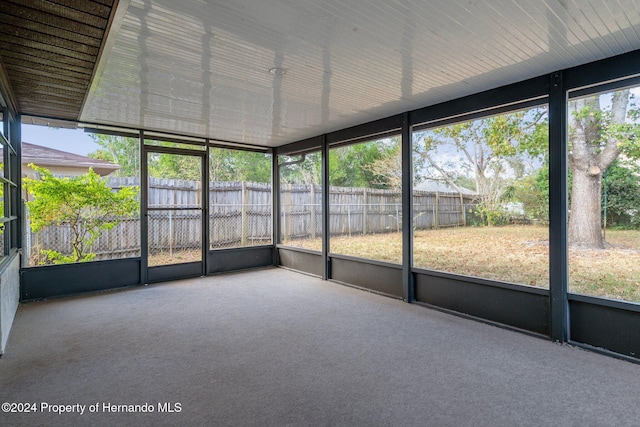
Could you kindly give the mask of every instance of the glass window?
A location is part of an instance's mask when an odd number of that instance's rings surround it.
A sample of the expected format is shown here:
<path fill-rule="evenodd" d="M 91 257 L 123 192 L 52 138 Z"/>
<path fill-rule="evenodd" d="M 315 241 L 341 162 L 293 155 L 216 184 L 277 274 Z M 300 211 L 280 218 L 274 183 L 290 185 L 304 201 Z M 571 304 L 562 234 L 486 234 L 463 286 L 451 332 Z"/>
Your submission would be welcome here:
<path fill-rule="evenodd" d="M 414 230 L 413 263 L 415 267 L 520 284 L 547 288 L 549 283 L 548 262 L 548 119 L 546 106 L 414 132 L 413 137 L 413 216 Z"/>
<path fill-rule="evenodd" d="M 139 212 L 140 160 L 138 139 L 134 138 L 101 134 L 87 134 L 80 130 L 56 129 L 39 126 L 23 126 L 23 134 L 28 142 L 22 145 L 23 163 L 31 166 L 23 168 L 26 206 L 25 218 L 27 233 L 24 244 L 30 265 L 56 264 L 140 256 L 140 219 Z"/>
<path fill-rule="evenodd" d="M 6 118 L 7 120 L 7 116 L 5 113 L 4 109 L 0 103 L 0 132 L 5 139 L 8 140 L 8 134 L 7 130 L 8 124 Z"/>
<path fill-rule="evenodd" d="M 0 259 L 5 256 L 6 251 L 5 236 L 5 228 L 11 224 L 7 222 L 0 222 L 0 243 L 2 246 L 0 254 Z M 5 209 L 5 198 L 4 198 L 6 183 L 0 183 L 0 216 L 4 217 L 6 216 Z"/>
<path fill-rule="evenodd" d="M 322 201 L 321 152 L 315 152 L 302 155 L 278 157 L 280 176 L 280 226 L 281 230 L 280 241 L 285 245 L 305 248 L 320 251 L 322 247 Z"/>
<path fill-rule="evenodd" d="M 640 93 L 640 88 L 636 87 L 571 99 L 568 104 L 569 120 L 568 162 L 569 166 L 568 180 L 569 196 L 568 206 L 569 270 L 569 291 L 575 293 L 640 302 L 640 142 L 640 110 L 634 98 Z"/>
<path fill-rule="evenodd" d="M 333 148 L 329 152 L 329 172 L 330 252 L 334 253 L 397 263 L 402 263 L 402 166 L 400 137 L 396 136 Z"/>
<path fill-rule="evenodd" d="M 263 245 L 272 243 L 271 154 L 211 147 L 209 153 L 209 163 L 210 243 L 211 249 Z"/>

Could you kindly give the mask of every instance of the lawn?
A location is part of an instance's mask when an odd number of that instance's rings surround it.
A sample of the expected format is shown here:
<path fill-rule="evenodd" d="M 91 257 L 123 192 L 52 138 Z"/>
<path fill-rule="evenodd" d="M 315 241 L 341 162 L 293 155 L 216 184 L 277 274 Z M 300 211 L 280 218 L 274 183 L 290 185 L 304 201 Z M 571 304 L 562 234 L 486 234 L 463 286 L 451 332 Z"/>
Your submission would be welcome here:
<path fill-rule="evenodd" d="M 549 260 L 548 228 L 539 226 L 506 226 L 502 227 L 461 227 L 432 230 L 417 230 L 414 235 L 414 267 L 443 271 L 545 288 L 549 288 Z M 640 231 L 607 230 L 608 249 L 602 250 L 571 249 L 569 255 L 569 288 L 571 292 L 640 302 Z M 401 263 L 402 253 L 401 233 L 390 233 L 348 237 L 331 237 L 330 242 L 330 252 L 397 263 Z M 318 239 L 288 242 L 286 243 L 320 251 L 322 241 Z"/>

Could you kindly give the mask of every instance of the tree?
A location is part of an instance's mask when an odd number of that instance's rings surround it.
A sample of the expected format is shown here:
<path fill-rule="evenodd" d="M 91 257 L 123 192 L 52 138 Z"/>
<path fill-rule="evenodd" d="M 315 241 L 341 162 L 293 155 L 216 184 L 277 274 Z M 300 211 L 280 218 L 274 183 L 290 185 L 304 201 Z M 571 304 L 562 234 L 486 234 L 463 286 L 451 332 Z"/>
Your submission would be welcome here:
<path fill-rule="evenodd" d="M 199 157 L 187 155 L 181 155 L 162 153 L 149 153 L 148 157 L 149 161 L 148 168 L 149 177 L 160 178 L 177 179 L 197 181 L 202 179 L 201 160 Z"/>
<path fill-rule="evenodd" d="M 571 203 L 569 221 L 569 242 L 574 246 L 593 248 L 605 248 L 605 242 L 601 230 L 602 176 L 622 153 L 631 158 L 640 158 L 640 145 L 638 141 L 640 134 L 640 126 L 637 122 L 640 115 L 640 111 L 636 106 L 628 88 L 613 93 L 610 97 L 596 96 L 574 100 L 569 103 L 570 120 L 568 161 L 571 174 Z"/>
<path fill-rule="evenodd" d="M 522 204 L 525 214 L 528 218 L 544 223 L 547 223 L 549 219 L 549 171 L 548 166 L 545 162 L 540 169 L 516 182 L 513 187 L 512 196 L 511 200 Z"/>
<path fill-rule="evenodd" d="M 603 206 L 607 210 L 606 221 L 606 225 L 611 227 L 640 229 L 640 165 L 630 161 L 624 161 L 619 158 L 608 168 L 606 174 L 603 175 L 603 186 L 606 190 L 607 199 Z"/>
<path fill-rule="evenodd" d="M 88 154 L 88 157 L 111 162 L 120 166 L 119 170 L 113 173 L 113 176 L 126 177 L 138 177 L 140 174 L 140 164 L 139 143 L 137 138 L 125 137 L 101 134 L 90 134 L 91 138 L 100 146 L 100 149 Z"/>
<path fill-rule="evenodd" d="M 398 137 L 394 137 L 354 144 L 332 149 L 329 156 L 329 166 L 331 185 L 345 187 L 377 188 L 384 189 L 400 189 L 402 172 L 401 161 L 401 145 Z"/>
<path fill-rule="evenodd" d="M 211 148 L 209 160 L 210 181 L 243 181 L 267 183 L 271 183 L 271 160 L 270 155 L 264 153 L 239 150 L 234 150 L 219 148 Z"/>
<path fill-rule="evenodd" d="M 502 214 L 500 206 L 508 189 L 531 169 L 544 162 L 548 151 L 548 117 L 546 108 L 537 108 L 529 110 L 506 114 L 460 123 L 423 132 L 418 139 L 424 144 L 415 144 L 414 158 L 425 160 L 427 177 L 438 180 L 443 180 L 459 192 L 463 192 L 458 184 L 467 176 L 472 176 L 479 199 L 479 207 L 487 223 L 491 226 Z"/>
<path fill-rule="evenodd" d="M 218 148 L 210 148 L 210 181 L 231 181 L 270 182 L 271 178 L 271 165 L 269 156 L 264 153 Z M 97 134 L 90 135 L 101 148 L 87 155 L 93 158 L 112 162 L 119 165 L 120 169 L 112 175 L 123 177 L 140 177 L 140 165 L 139 144 L 136 138 Z M 153 153 L 149 158 L 149 176 L 166 178 L 195 180 L 201 179 L 200 161 L 197 157 L 158 153 Z M 160 142 L 161 146 L 178 147 L 182 146 L 177 143 Z"/>
<path fill-rule="evenodd" d="M 315 184 L 317 185 L 322 183 L 321 162 L 322 157 L 320 152 L 314 152 L 302 155 L 280 156 L 278 160 L 280 165 L 280 178 L 282 183 L 291 184 Z"/>
<path fill-rule="evenodd" d="M 53 250 L 43 250 L 47 258 L 46 263 L 59 264 L 63 263 L 89 261 L 95 258 L 95 254 L 91 253 L 93 244 L 105 231 L 113 228 L 120 222 L 121 218 L 135 215 L 139 211 L 137 197 L 138 191 L 137 187 L 125 187 L 116 192 L 107 186 L 106 181 L 91 169 L 86 174 L 70 178 L 57 178 L 47 169 L 30 164 L 29 166 L 40 175 L 39 179 L 24 178 L 25 188 L 34 196 L 32 201 L 27 202 L 30 211 L 32 231 L 37 232 L 50 225 L 69 224 L 72 231 L 72 252 L 69 256 Z"/>

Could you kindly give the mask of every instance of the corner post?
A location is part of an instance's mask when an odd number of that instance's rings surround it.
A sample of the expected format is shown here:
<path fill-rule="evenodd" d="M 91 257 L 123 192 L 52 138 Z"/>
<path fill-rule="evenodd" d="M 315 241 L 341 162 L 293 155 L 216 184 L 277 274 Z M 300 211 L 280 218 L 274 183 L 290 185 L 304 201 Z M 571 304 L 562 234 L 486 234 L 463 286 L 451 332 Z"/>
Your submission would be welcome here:
<path fill-rule="evenodd" d="M 411 270 L 413 255 L 413 195 L 412 170 L 411 129 L 409 113 L 403 113 L 401 137 L 402 155 L 402 242 L 403 249 L 402 268 L 402 278 L 403 300 L 411 303 L 414 299 L 414 291 L 413 276 Z"/>
<path fill-rule="evenodd" d="M 553 341 L 564 343 L 569 339 L 569 314 L 567 297 L 568 285 L 568 248 L 567 225 L 567 131 L 567 92 L 564 85 L 562 72 L 557 72 L 550 75 L 549 116 L 549 180 L 550 184 L 549 195 L 549 251 L 550 283 L 550 334 Z"/>
<path fill-rule="evenodd" d="M 329 181 L 329 152 L 326 137 L 326 135 L 322 135 L 322 147 L 321 151 L 322 173 L 322 243 L 323 279 L 327 280 L 331 278 L 331 261 L 328 254 L 329 250 L 330 219 L 329 204 L 329 196 L 330 192 Z"/>

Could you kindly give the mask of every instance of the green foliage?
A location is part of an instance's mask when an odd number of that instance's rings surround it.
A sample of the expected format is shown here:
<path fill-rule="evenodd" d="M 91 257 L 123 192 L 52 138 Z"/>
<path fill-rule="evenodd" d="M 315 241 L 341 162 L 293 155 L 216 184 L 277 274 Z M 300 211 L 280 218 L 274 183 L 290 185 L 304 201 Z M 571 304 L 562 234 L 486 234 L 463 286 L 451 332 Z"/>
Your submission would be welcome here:
<path fill-rule="evenodd" d="M 149 161 L 148 168 L 149 177 L 160 178 L 177 179 L 197 181 L 202 179 L 202 173 L 201 168 L 202 162 L 200 158 L 195 156 L 160 153 L 149 153 L 148 157 Z"/>
<path fill-rule="evenodd" d="M 526 203 L 518 197 L 540 198 L 544 195 L 525 194 L 524 189 L 538 184 L 534 178 L 530 178 L 540 166 L 546 162 L 548 155 L 548 115 L 546 107 L 526 110 L 459 123 L 422 132 L 418 140 L 422 139 L 423 144 L 414 144 L 414 171 L 417 158 L 424 160 L 426 175 L 433 179 L 444 180 L 453 188 L 473 188 L 478 194 L 478 212 L 485 224 L 496 225 L 508 222 L 509 215 L 504 211 L 502 204 L 508 200 Z M 536 216 L 544 216 L 544 212 L 537 212 Z M 419 175 L 421 171 L 415 171 L 414 176 Z M 520 183 L 521 179 L 530 182 Z M 541 199 L 538 204 L 545 203 Z"/>
<path fill-rule="evenodd" d="M 476 206 L 476 212 L 480 215 L 483 225 L 492 226 L 503 226 L 509 224 L 509 214 L 499 207 L 487 206 L 481 203 Z"/>
<path fill-rule="evenodd" d="M 120 169 L 113 173 L 113 176 L 124 177 L 136 177 L 140 175 L 140 155 L 139 142 L 137 138 L 124 137 L 100 134 L 91 134 L 90 137 L 101 147 L 96 151 L 88 154 L 88 157 L 111 162 L 120 166 Z"/>
<path fill-rule="evenodd" d="M 287 184 L 322 184 L 321 169 L 321 152 L 314 152 L 303 155 L 289 156 L 280 156 L 278 160 L 280 165 L 280 174 L 281 182 Z"/>
<path fill-rule="evenodd" d="M 401 183 L 401 145 L 397 137 L 344 146 L 330 150 L 329 165 L 331 185 L 343 187 L 376 188 L 382 189 L 399 188 Z"/>
<path fill-rule="evenodd" d="M 39 179 L 24 178 L 24 185 L 28 192 L 33 195 L 33 200 L 26 203 L 30 209 L 32 231 L 37 232 L 46 226 L 68 224 L 72 231 L 72 255 L 65 255 L 51 250 L 43 251 L 48 263 L 82 262 L 94 259 L 96 254 L 91 253 L 93 244 L 106 230 L 110 230 L 118 224 L 122 217 L 129 217 L 138 213 L 137 187 L 125 187 L 116 192 L 107 186 L 106 181 L 91 169 L 86 174 L 70 178 L 57 178 L 47 169 L 30 164 L 29 166 L 40 175 Z"/>
<path fill-rule="evenodd" d="M 210 181 L 243 181 L 267 183 L 271 183 L 271 159 L 270 155 L 264 153 L 225 149 L 221 148 L 211 148 L 209 157 L 210 163 Z"/>
<path fill-rule="evenodd" d="M 535 173 L 525 177 L 514 184 L 512 193 L 510 199 L 523 204 L 523 208 L 527 217 L 542 223 L 548 223 L 549 217 L 549 173 L 548 166 L 545 164 Z"/>
<path fill-rule="evenodd" d="M 603 181 L 603 186 L 606 186 L 607 202 L 607 226 L 614 228 L 627 229 L 640 229 L 640 166 L 632 162 L 623 162 L 619 159 L 609 167 Z"/>
<path fill-rule="evenodd" d="M 633 94 L 627 95 L 628 89 L 612 93 L 614 107 L 600 107 L 600 94 L 584 100 L 582 107 L 575 110 L 571 114 L 574 124 L 569 130 L 570 136 L 570 152 L 574 147 L 576 133 L 581 130 L 585 137 L 579 142 L 587 145 L 592 156 L 600 154 L 608 145 L 614 147 L 622 154 L 631 159 L 640 159 L 640 109 L 637 105 Z M 621 113 L 619 118 L 613 108 L 618 107 L 626 107 L 626 115 Z M 622 102 L 615 104 L 615 97 L 622 97 Z"/>
<path fill-rule="evenodd" d="M 268 183 L 271 179 L 271 162 L 268 154 L 238 150 L 215 148 L 210 148 L 210 180 L 215 181 L 244 181 Z M 90 153 L 89 157 L 107 161 L 117 164 L 121 167 L 113 176 L 126 177 L 140 177 L 140 167 L 139 140 L 135 138 L 98 134 L 91 134 L 92 139 L 101 147 L 97 151 Z M 153 153 L 149 155 L 149 176 L 173 179 L 196 180 L 201 179 L 200 160 L 194 156 Z M 168 142 L 156 141 L 156 145 L 181 148 L 181 144 Z"/>

